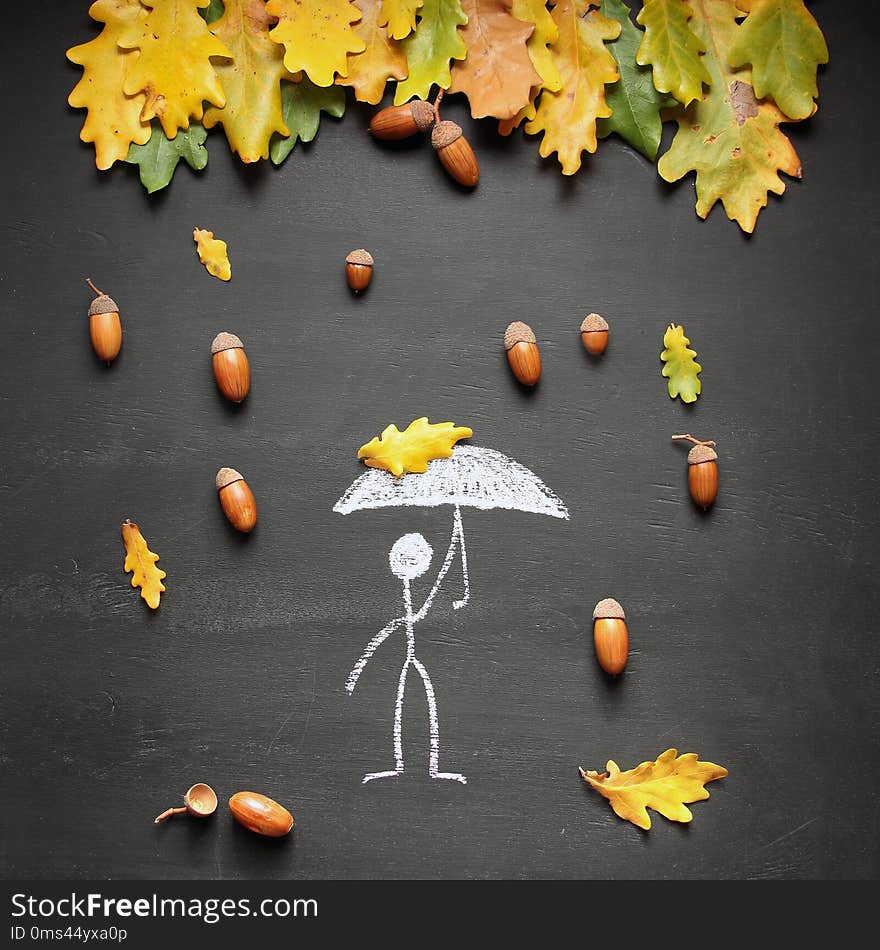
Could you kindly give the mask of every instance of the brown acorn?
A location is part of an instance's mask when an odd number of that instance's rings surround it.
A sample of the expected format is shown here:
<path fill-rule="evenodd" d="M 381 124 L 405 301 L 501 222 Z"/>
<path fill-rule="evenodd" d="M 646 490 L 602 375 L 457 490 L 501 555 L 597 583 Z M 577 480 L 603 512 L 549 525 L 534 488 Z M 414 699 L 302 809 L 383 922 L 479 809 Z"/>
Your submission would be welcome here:
<path fill-rule="evenodd" d="M 213 371 L 218 388 L 225 397 L 235 403 L 241 403 L 248 394 L 250 386 L 250 371 L 249 362 L 244 350 L 242 342 L 236 335 L 225 331 L 218 334 L 214 339 L 211 346 Z"/>
<path fill-rule="evenodd" d="M 628 656 L 628 634 L 623 607 L 615 600 L 608 597 L 597 603 L 593 611 L 594 625 L 593 629 L 595 650 L 598 662 L 604 671 L 611 675 L 618 675 L 624 670 Z"/>
<path fill-rule="evenodd" d="M 418 98 L 408 103 L 385 108 L 376 113 L 371 120 L 369 130 L 372 135 L 380 140 L 393 141 L 405 139 L 420 132 L 425 133 L 432 129 L 436 119 L 434 107 L 429 103 Z"/>
<path fill-rule="evenodd" d="M 215 482 L 222 508 L 227 519 L 237 530 L 243 533 L 248 533 L 252 531 L 256 523 L 257 517 L 257 509 L 253 493 L 239 472 L 231 468 L 225 467 L 218 471 Z"/>
<path fill-rule="evenodd" d="M 294 819 L 291 813 L 277 802 L 260 793 L 243 791 L 234 794 L 229 800 L 229 807 L 233 816 L 242 826 L 255 833 L 270 837 L 282 837 L 291 831 L 294 825 Z"/>
<path fill-rule="evenodd" d="M 528 325 L 522 322 L 517 321 L 509 324 L 504 335 L 504 345 L 509 363 L 514 375 L 521 384 L 528 386 L 534 386 L 539 380 L 541 373 L 541 360 L 534 333 Z"/>
<path fill-rule="evenodd" d="M 431 137 L 432 145 L 445 169 L 457 182 L 467 187 L 475 187 L 479 179 L 479 167 L 477 159 L 460 126 L 451 121 L 443 120 L 434 127 Z"/>
<path fill-rule="evenodd" d="M 116 357 L 120 350 L 122 342 L 122 329 L 117 305 L 113 299 L 96 288 L 90 279 L 86 278 L 86 282 L 96 295 L 89 308 L 89 326 L 91 342 L 98 357 L 109 365 Z"/>
<path fill-rule="evenodd" d="M 371 254 L 364 249 L 358 249 L 350 252 L 346 258 L 346 274 L 348 283 L 352 290 L 357 293 L 365 290 L 370 283 L 373 275 L 374 260 Z"/>
<path fill-rule="evenodd" d="M 595 313 L 590 313 L 583 321 L 580 329 L 582 342 L 586 350 L 590 355 L 597 356 L 602 354 L 607 347 L 609 334 L 609 326 L 603 317 Z"/>
<path fill-rule="evenodd" d="M 713 447 L 716 442 L 698 440 L 689 435 L 674 435 L 672 440 L 686 440 L 695 444 L 687 456 L 688 466 L 688 482 L 690 494 L 694 502 L 705 510 L 711 506 L 717 497 L 719 479 L 718 462 L 718 456 Z"/>

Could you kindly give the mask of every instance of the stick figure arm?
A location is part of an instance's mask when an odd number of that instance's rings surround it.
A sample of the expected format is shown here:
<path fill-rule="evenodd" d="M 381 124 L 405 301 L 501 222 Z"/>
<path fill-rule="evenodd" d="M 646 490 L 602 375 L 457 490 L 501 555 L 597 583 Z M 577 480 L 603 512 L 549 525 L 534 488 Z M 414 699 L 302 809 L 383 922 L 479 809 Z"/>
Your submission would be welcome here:
<path fill-rule="evenodd" d="M 349 694 L 353 693 L 360 675 L 369 660 L 378 648 L 394 630 L 406 622 L 406 618 L 400 617 L 394 619 L 373 637 L 354 666 L 347 679 L 345 687 Z"/>

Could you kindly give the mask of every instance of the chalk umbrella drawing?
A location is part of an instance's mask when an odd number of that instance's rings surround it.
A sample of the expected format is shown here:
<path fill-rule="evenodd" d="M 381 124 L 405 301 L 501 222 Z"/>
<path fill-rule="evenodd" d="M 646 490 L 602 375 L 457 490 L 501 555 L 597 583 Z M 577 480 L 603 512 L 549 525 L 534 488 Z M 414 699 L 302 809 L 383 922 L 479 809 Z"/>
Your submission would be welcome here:
<path fill-rule="evenodd" d="M 389 554 L 390 571 L 402 582 L 404 613 L 390 622 L 372 638 L 351 671 L 344 687 L 351 696 L 365 666 L 378 648 L 395 630 L 406 630 L 406 655 L 399 679 L 393 725 L 394 769 L 367 773 L 362 782 L 399 776 L 405 770 L 402 743 L 402 710 L 408 672 L 412 666 L 423 680 L 428 709 L 430 745 L 429 778 L 467 782 L 464 774 L 439 771 L 440 738 L 436 696 L 428 672 L 416 655 L 414 628 L 427 615 L 456 557 L 460 556 L 463 580 L 463 596 L 452 604 L 457 609 L 465 606 L 471 596 L 461 507 L 514 510 L 566 519 L 570 516 L 563 502 L 531 470 L 496 450 L 470 445 L 457 445 L 450 457 L 431 460 L 425 472 L 413 472 L 397 476 L 376 468 L 357 478 L 332 509 L 341 514 L 386 507 L 433 507 L 450 504 L 453 508 L 452 531 L 449 546 L 438 574 L 421 607 L 414 611 L 411 582 L 429 571 L 433 555 L 432 547 L 420 533 L 406 534 L 396 540 Z"/>

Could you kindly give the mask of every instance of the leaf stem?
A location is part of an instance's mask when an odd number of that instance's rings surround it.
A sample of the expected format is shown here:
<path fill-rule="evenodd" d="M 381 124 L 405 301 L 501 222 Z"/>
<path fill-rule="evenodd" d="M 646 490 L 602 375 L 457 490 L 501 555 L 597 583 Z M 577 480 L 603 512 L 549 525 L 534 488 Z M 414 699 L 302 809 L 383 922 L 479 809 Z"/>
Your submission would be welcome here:
<path fill-rule="evenodd" d="M 686 440 L 696 445 L 715 447 L 717 443 L 713 440 L 703 441 L 697 439 L 690 434 L 685 434 L 681 435 L 673 435 L 672 440 Z"/>
<path fill-rule="evenodd" d="M 103 296 L 103 292 L 97 288 L 88 276 L 85 280 L 89 287 L 99 296 Z"/>
<path fill-rule="evenodd" d="M 446 90 L 441 87 L 438 92 L 433 105 L 435 117 L 435 123 L 439 123 L 441 121 L 439 108 Z"/>

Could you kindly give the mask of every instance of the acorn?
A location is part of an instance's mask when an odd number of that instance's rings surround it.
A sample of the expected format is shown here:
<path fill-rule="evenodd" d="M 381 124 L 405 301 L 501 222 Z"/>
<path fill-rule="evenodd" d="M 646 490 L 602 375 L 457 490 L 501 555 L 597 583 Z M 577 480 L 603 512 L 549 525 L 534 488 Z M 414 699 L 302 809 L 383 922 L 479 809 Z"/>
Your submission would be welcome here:
<path fill-rule="evenodd" d="M 473 150 L 465 137 L 460 126 L 450 120 L 443 120 L 434 127 L 431 137 L 432 145 L 445 169 L 459 184 L 468 187 L 475 187 L 479 179 L 479 165 Z"/>
<path fill-rule="evenodd" d="M 243 791 L 234 794 L 229 800 L 229 807 L 233 816 L 242 826 L 255 833 L 270 837 L 281 837 L 289 833 L 294 825 L 294 819 L 291 813 L 276 801 L 260 793 Z"/>
<path fill-rule="evenodd" d="M 370 134 L 379 139 L 389 141 L 398 141 L 412 136 L 420 132 L 425 133 L 433 128 L 436 119 L 434 107 L 429 103 L 419 98 L 407 103 L 382 109 L 372 117 L 369 126 Z"/>
<path fill-rule="evenodd" d="M 603 354 L 607 348 L 609 333 L 609 325 L 603 317 L 595 313 L 590 313 L 583 321 L 580 329 L 582 342 L 586 350 L 590 355 L 597 356 Z"/>
<path fill-rule="evenodd" d="M 218 387 L 225 397 L 235 403 L 241 403 L 248 394 L 250 386 L 250 366 L 240 338 L 231 333 L 225 331 L 218 334 L 213 340 L 211 350 L 214 377 Z"/>
<path fill-rule="evenodd" d="M 509 364 L 517 380 L 525 386 L 534 386 L 538 381 L 541 374 L 541 360 L 534 333 L 528 325 L 522 322 L 517 321 L 509 324 L 504 335 L 504 344 Z"/>
<path fill-rule="evenodd" d="M 595 651 L 599 664 L 605 672 L 611 675 L 618 675 L 625 669 L 628 655 L 628 633 L 625 621 L 625 613 L 621 605 L 614 599 L 608 598 L 597 603 L 593 611 L 594 625 L 593 630 Z"/>
<path fill-rule="evenodd" d="M 686 435 L 674 435 L 672 440 L 685 440 L 695 443 L 687 456 L 688 468 L 688 484 L 690 494 L 694 502 L 705 510 L 712 505 L 717 496 L 719 479 L 718 462 L 718 456 L 714 448 L 716 442 L 698 440 L 688 434 Z"/>
<path fill-rule="evenodd" d="M 222 508 L 227 519 L 238 531 L 245 533 L 251 532 L 256 524 L 257 516 L 257 509 L 253 493 L 241 474 L 232 468 L 224 467 L 218 471 L 215 482 Z"/>
<path fill-rule="evenodd" d="M 357 293 L 365 290 L 370 283 L 373 275 L 374 260 L 371 254 L 364 249 L 357 249 L 350 252 L 346 258 L 346 274 L 348 283 L 352 290 Z"/>
<path fill-rule="evenodd" d="M 89 326 L 91 342 L 98 357 L 109 365 L 116 357 L 120 350 L 122 342 L 122 328 L 118 310 L 118 306 L 112 298 L 96 288 L 90 279 L 86 278 L 86 282 L 96 295 L 89 307 Z"/>

